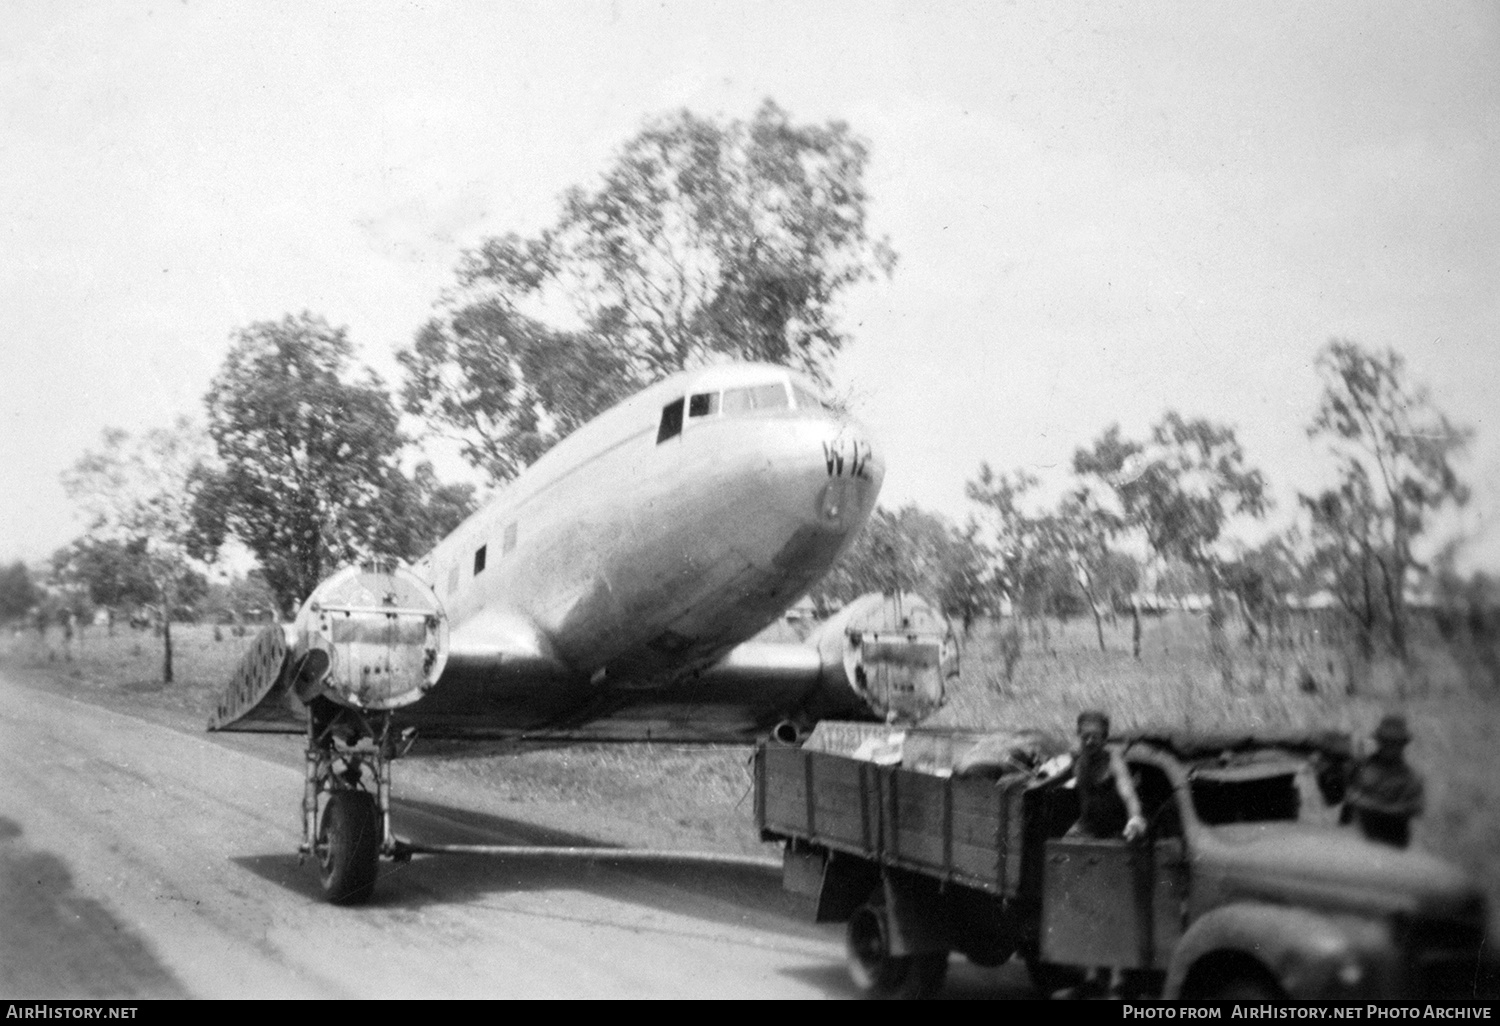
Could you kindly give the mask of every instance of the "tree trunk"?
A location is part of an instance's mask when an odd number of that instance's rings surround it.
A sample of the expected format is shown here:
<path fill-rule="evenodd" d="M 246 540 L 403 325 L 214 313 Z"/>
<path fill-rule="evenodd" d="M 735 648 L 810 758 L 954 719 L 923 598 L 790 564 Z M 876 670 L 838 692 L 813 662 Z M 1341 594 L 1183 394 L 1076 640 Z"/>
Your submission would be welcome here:
<path fill-rule="evenodd" d="M 1396 656 L 1404 663 L 1407 659 L 1407 645 L 1404 586 L 1408 558 L 1405 548 L 1405 540 L 1399 528 L 1392 560 L 1394 564 L 1393 571 L 1385 574 L 1387 604 L 1391 620 L 1391 641 Z"/>
<path fill-rule="evenodd" d="M 169 684 L 173 683 L 173 649 L 171 629 L 170 611 L 166 610 L 163 617 L 163 684 Z"/>

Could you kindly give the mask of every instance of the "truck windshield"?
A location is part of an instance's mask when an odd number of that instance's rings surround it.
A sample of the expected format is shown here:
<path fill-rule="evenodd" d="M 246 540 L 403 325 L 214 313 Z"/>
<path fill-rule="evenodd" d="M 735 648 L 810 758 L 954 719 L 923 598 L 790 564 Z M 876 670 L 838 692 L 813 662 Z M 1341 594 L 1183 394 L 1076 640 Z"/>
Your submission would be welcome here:
<path fill-rule="evenodd" d="M 1275 764 L 1198 768 L 1191 775 L 1193 804 L 1200 820 L 1207 825 L 1286 820 L 1297 820 L 1300 808 L 1300 796 L 1297 784 L 1297 765 Z"/>

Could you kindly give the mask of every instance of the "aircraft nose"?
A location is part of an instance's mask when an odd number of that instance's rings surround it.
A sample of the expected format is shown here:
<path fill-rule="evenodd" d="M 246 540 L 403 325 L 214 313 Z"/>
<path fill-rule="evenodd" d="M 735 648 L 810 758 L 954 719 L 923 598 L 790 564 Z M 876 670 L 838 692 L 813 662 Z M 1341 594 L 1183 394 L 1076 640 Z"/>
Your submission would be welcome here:
<path fill-rule="evenodd" d="M 872 509 L 886 473 L 884 457 L 865 428 L 851 418 L 827 424 L 818 440 L 818 450 L 813 455 L 819 458 L 823 479 L 817 495 L 816 510 L 819 519 L 825 526 L 842 529 L 859 526 Z"/>

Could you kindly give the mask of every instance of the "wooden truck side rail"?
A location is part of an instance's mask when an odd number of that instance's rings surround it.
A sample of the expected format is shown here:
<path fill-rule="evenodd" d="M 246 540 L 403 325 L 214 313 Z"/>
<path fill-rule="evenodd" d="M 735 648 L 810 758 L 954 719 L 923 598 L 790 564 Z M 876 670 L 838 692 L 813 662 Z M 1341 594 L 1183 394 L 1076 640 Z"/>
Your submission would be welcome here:
<path fill-rule="evenodd" d="M 763 744 L 755 754 L 757 823 L 764 838 L 786 840 L 859 857 L 885 867 L 900 868 L 947 883 L 961 884 L 1003 898 L 1014 897 L 1021 885 L 1022 798 L 1029 779 L 1022 774 L 998 779 L 959 777 L 878 764 L 842 754 Z"/>

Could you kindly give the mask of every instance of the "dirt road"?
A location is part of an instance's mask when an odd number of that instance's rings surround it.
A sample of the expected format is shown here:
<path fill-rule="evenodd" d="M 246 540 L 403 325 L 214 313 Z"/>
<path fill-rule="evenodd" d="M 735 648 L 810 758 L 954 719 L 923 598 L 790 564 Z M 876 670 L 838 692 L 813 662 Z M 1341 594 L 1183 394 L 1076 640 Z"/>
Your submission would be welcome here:
<path fill-rule="evenodd" d="M 849 996 L 839 932 L 807 923 L 807 911 L 782 893 L 775 874 L 744 869 L 667 866 L 620 869 L 595 864 L 519 862 L 488 856 L 420 857 L 406 865 L 383 864 L 375 900 L 361 909 L 336 908 L 318 901 L 314 870 L 297 863 L 299 772 L 291 739 L 221 738 L 176 729 L 31 688 L 0 675 L 0 995 L 4 997 L 741 997 L 808 998 Z M 588 843 L 513 820 L 464 810 L 463 797 L 424 791 L 398 809 L 398 829 L 415 839 L 473 843 Z M 955 961 L 952 996 L 1027 994 L 1014 971 L 982 972 Z"/>

